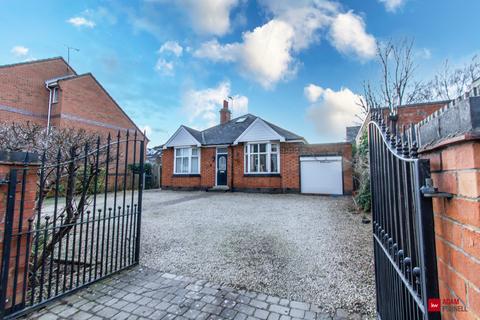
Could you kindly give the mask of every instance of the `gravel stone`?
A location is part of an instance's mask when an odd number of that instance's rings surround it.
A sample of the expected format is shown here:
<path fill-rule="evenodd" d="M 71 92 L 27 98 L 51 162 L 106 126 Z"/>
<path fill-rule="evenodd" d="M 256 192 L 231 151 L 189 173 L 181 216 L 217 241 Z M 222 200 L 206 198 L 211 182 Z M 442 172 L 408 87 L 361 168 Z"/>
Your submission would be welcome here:
<path fill-rule="evenodd" d="M 375 298 L 371 225 L 361 223 L 361 216 L 349 213 L 352 205 L 351 197 L 338 197 L 279 194 L 223 193 L 146 190 L 143 199 L 141 263 L 149 267 L 174 274 L 190 276 L 217 284 L 224 284 L 290 300 L 310 302 L 321 307 L 323 312 L 334 314 L 336 309 L 343 308 L 351 314 L 356 313 L 373 316 L 375 312 Z M 214 295 L 215 288 L 206 294 Z"/>

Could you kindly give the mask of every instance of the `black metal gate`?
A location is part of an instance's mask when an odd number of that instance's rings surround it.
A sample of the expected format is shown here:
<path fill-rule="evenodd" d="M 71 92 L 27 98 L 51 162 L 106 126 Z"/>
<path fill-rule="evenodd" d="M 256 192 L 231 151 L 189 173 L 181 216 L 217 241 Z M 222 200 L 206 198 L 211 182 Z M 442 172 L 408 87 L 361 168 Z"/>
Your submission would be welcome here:
<path fill-rule="evenodd" d="M 385 119 L 384 110 L 372 110 L 372 120 L 369 124 L 369 142 L 373 223 L 374 248 L 377 306 L 377 315 L 382 320 L 403 319 L 440 319 L 440 313 L 428 313 L 428 299 L 438 298 L 438 285 L 432 204 L 431 198 L 427 198 L 422 192 L 422 187 L 430 184 L 430 170 L 428 161 L 417 157 L 417 138 L 413 127 L 398 134 L 394 124 L 390 128 Z"/>
<path fill-rule="evenodd" d="M 66 151 L 55 145 L 45 149 L 39 166 L 31 166 L 26 158 L 24 167 L 10 170 L 8 176 L 8 192 L 1 264 L 0 309 L 0 319 L 16 317 L 57 298 L 139 263 L 140 233 L 144 171 L 145 140 L 135 133 L 132 137 L 128 132 L 122 138 L 120 132 L 114 140 L 109 134 L 104 146 L 99 138 L 78 148 L 73 147 Z M 35 201 L 34 212 L 25 211 L 29 201 Z M 28 184 L 33 174 L 35 184 L 33 193 Z"/>

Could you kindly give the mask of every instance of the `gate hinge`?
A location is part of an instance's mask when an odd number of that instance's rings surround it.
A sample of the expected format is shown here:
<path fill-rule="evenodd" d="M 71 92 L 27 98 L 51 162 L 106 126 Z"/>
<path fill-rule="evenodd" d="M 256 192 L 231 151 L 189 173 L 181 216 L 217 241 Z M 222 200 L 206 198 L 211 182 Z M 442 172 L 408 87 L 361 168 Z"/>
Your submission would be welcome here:
<path fill-rule="evenodd" d="M 428 197 L 431 198 L 435 197 L 440 198 L 451 198 L 454 196 L 450 193 L 444 192 L 439 192 L 437 188 L 433 186 L 433 181 L 431 178 L 427 178 L 426 180 L 425 178 L 425 185 L 420 188 L 420 190 L 422 193 L 424 197 Z"/>

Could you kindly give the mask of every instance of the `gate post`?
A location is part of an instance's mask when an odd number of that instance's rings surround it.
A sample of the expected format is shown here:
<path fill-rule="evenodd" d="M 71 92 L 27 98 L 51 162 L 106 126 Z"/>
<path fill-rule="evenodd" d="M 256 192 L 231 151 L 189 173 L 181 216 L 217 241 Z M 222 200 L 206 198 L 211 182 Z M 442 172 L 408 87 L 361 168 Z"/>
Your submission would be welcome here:
<path fill-rule="evenodd" d="M 22 303 L 24 286 L 25 262 L 28 257 L 26 235 L 16 236 L 11 235 L 28 231 L 28 220 L 34 216 L 37 179 L 38 156 L 36 154 L 20 152 L 0 152 L 0 270 L 0 280 L 2 284 L 0 288 L 0 319 L 4 317 L 5 311 Z"/>

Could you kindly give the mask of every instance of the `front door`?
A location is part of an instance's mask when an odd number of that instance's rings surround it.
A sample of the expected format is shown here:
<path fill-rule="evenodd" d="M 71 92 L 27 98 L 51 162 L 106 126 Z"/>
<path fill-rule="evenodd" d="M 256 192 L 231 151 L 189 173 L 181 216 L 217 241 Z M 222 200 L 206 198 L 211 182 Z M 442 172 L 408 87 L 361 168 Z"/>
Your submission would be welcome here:
<path fill-rule="evenodd" d="M 217 154 L 216 168 L 217 174 L 217 186 L 226 186 L 227 184 L 227 156 L 226 152 L 221 154 Z"/>

